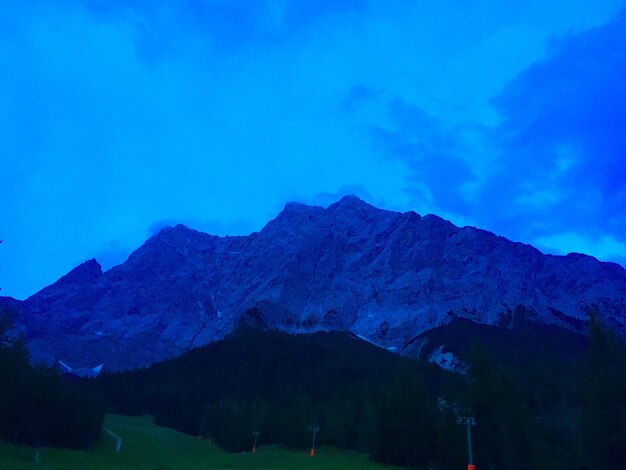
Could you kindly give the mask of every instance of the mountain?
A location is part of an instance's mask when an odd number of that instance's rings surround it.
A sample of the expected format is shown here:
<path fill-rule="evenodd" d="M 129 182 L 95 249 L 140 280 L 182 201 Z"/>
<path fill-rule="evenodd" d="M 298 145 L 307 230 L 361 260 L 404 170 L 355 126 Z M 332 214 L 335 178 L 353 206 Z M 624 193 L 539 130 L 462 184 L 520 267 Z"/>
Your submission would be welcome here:
<path fill-rule="evenodd" d="M 436 216 L 393 212 L 375 208 L 353 196 L 347 196 L 326 208 L 290 203 L 258 233 L 233 237 L 212 236 L 180 225 L 165 229 L 145 242 L 122 264 L 104 273 L 95 259 L 85 262 L 51 285 L 22 302 L 4 298 L 19 312 L 17 322 L 24 330 L 32 357 L 46 361 L 58 359 L 75 368 L 105 364 L 105 369 L 116 370 L 145 366 L 219 339 L 243 324 L 294 332 L 348 330 L 390 350 L 402 351 L 421 334 L 460 317 L 481 324 L 517 327 L 529 324 L 554 326 L 583 332 L 589 311 L 596 311 L 601 319 L 621 333 L 626 334 L 626 272 L 621 266 L 579 254 L 560 256 L 545 255 L 529 245 L 517 243 L 473 227 L 460 228 Z"/>

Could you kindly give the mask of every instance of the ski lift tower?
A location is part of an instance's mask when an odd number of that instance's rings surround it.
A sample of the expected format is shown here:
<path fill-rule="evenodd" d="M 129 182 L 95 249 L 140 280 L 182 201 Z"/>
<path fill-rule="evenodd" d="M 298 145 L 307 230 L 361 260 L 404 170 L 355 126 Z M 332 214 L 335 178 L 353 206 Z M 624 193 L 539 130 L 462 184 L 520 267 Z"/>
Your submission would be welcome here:
<path fill-rule="evenodd" d="M 476 470 L 476 466 L 473 462 L 472 442 L 471 435 L 471 427 L 476 425 L 476 420 L 473 411 L 461 408 L 458 403 L 454 402 L 452 403 L 448 403 L 443 399 L 440 398 L 437 403 L 437 407 L 440 411 L 451 410 L 455 415 L 457 424 L 466 426 L 467 443 L 468 451 L 468 463 L 467 470 Z"/>
<path fill-rule="evenodd" d="M 476 420 L 472 412 L 467 414 L 461 414 L 457 415 L 457 424 L 464 425 L 466 426 L 467 437 L 468 455 L 468 463 L 467 470 L 476 470 L 476 467 L 473 463 L 472 443 L 471 438 L 471 427 L 476 425 Z"/>
<path fill-rule="evenodd" d="M 258 437 L 260 433 L 259 431 L 255 431 L 252 433 L 254 437 L 253 447 L 252 448 L 252 452 L 255 453 L 256 451 L 256 446 Z"/>
<path fill-rule="evenodd" d="M 311 425 L 309 429 L 312 433 L 312 446 L 310 451 L 310 455 L 312 458 L 315 454 L 315 445 L 316 435 L 319 431 L 320 429 L 318 425 Z"/>

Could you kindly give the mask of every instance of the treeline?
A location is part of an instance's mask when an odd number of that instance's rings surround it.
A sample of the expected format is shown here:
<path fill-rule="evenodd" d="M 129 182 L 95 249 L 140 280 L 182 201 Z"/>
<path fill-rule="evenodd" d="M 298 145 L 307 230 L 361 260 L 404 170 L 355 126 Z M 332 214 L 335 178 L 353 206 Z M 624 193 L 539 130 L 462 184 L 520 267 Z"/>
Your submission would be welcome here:
<path fill-rule="evenodd" d="M 574 347 L 551 344 L 543 355 L 537 333 L 509 330 L 503 336 L 493 327 L 466 328 L 475 341 L 450 337 L 460 355 L 470 366 L 466 376 L 446 372 L 430 364 L 399 357 L 345 333 L 320 333 L 312 335 L 290 335 L 274 331 L 240 329 L 224 340 L 145 369 L 104 375 L 88 384 L 62 375 L 55 368 L 31 367 L 23 342 L 6 337 L 0 323 L 0 439 L 35 446 L 87 447 L 100 433 L 104 411 L 131 414 L 153 414 L 157 424 L 212 439 L 228 451 L 250 450 L 254 432 L 259 432 L 258 445 L 276 443 L 300 449 L 311 445 L 311 426 L 320 427 L 317 443 L 366 452 L 374 460 L 414 468 L 448 469 L 462 468 L 468 463 L 467 430 L 458 418 L 470 418 L 473 458 L 479 469 L 531 469 L 623 469 L 626 458 L 626 350 L 623 339 L 592 316 L 587 340 Z M 553 336 L 554 344 L 568 338 Z"/>
<path fill-rule="evenodd" d="M 30 365 L 27 351 L 21 339 L 9 338 L 5 333 L 10 323 L 8 311 L 0 314 L 0 438 L 12 443 L 34 446 L 43 446 L 77 448 L 85 448 L 92 444 L 99 436 L 104 417 L 104 407 L 102 401 L 93 390 L 87 388 L 60 374 L 56 368 L 41 366 L 34 367 Z"/>
<path fill-rule="evenodd" d="M 250 450 L 255 430 L 260 432 L 259 444 L 277 443 L 296 448 L 310 446 L 312 424 L 320 427 L 317 443 L 368 452 L 373 460 L 414 468 L 451 469 L 467 465 L 466 427 L 457 423 L 459 416 L 476 418 L 472 431 L 474 460 L 482 469 L 621 469 L 626 461 L 626 356 L 622 339 L 592 318 L 588 351 L 574 360 L 553 358 L 524 363 L 501 362 L 485 348 L 475 343 L 466 354 L 471 367 L 466 377 L 448 373 L 428 364 L 411 361 L 379 349 L 341 332 L 294 336 L 273 331 L 241 330 L 222 341 L 146 369 L 102 376 L 95 384 L 106 396 L 110 411 L 131 414 L 154 414 L 156 423 L 191 434 L 211 438 L 228 451 Z"/>
<path fill-rule="evenodd" d="M 146 369 L 101 376 L 96 383 L 108 398 L 111 411 L 130 414 L 154 413 L 156 423 L 195 435 L 212 436 L 225 449 L 231 451 L 248 450 L 252 445 L 252 431 L 260 431 L 259 442 L 283 444 L 292 447 L 305 447 L 311 440 L 310 425 L 319 425 L 321 443 L 366 451 L 372 448 L 376 434 L 375 426 L 379 406 L 398 368 L 407 368 L 412 376 L 421 377 L 436 389 L 447 374 L 432 365 L 414 362 L 375 347 L 345 333 L 320 333 L 313 335 L 290 335 L 274 331 L 241 329 L 224 340 L 189 352 L 178 358 L 154 365 Z M 447 380 L 455 381 L 452 374 Z"/>

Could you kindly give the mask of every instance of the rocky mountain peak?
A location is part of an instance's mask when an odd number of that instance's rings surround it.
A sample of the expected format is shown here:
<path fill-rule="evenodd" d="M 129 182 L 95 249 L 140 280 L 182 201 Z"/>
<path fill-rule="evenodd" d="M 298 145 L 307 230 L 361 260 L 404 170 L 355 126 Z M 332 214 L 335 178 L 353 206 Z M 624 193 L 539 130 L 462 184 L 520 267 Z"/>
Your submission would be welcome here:
<path fill-rule="evenodd" d="M 174 226 L 169 226 L 165 227 L 158 232 L 153 238 L 159 240 L 171 242 L 182 241 L 188 240 L 193 237 L 200 232 L 194 229 L 192 229 L 183 224 L 178 224 Z"/>
<path fill-rule="evenodd" d="M 321 213 L 324 209 L 318 206 L 312 206 L 297 202 L 289 202 L 285 204 L 283 209 L 273 221 L 289 222 L 304 217 L 309 217 Z"/>
<path fill-rule="evenodd" d="M 52 285 L 58 288 L 70 285 L 79 286 L 87 285 L 96 281 L 103 275 L 102 267 L 97 261 L 96 259 L 91 259 L 82 263 L 67 274 L 63 276 Z"/>
<path fill-rule="evenodd" d="M 363 217 L 373 216 L 381 213 L 390 211 L 384 211 L 369 204 L 358 197 L 353 195 L 347 195 L 342 197 L 339 201 L 330 205 L 326 211 L 334 217 L 341 217 L 352 218 L 356 215 L 359 215 Z"/>
<path fill-rule="evenodd" d="M 375 208 L 357 196 L 355 195 L 345 195 L 338 201 L 332 204 L 331 207 L 338 207 L 344 210 L 365 209 L 363 208 L 371 209 L 375 209 Z"/>
<path fill-rule="evenodd" d="M 514 326 L 527 321 L 582 331 L 589 311 L 597 311 L 607 323 L 626 335 L 626 271 L 619 266 L 581 255 L 547 256 L 533 248 L 472 227 L 459 228 L 437 216 L 381 210 L 351 195 L 326 208 L 290 203 L 258 233 L 239 237 L 216 237 L 179 225 L 162 230 L 134 252 L 125 263 L 103 274 L 95 259 L 83 264 L 21 305 L 30 349 L 39 360 L 57 356 L 79 367 L 105 363 L 105 369 L 123 369 L 146 365 L 221 338 L 245 321 L 294 333 L 327 330 L 349 330 L 381 346 L 400 351 L 411 340 L 426 331 L 461 317 L 482 324 Z"/>

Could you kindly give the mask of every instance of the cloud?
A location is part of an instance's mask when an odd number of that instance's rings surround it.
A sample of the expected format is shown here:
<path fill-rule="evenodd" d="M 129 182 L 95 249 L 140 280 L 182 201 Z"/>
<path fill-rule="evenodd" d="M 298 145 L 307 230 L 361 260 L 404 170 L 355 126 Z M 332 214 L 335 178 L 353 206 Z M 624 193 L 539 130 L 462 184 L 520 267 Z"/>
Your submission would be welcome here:
<path fill-rule="evenodd" d="M 553 39 L 543 57 L 521 71 L 491 100 L 499 119 L 490 123 L 454 121 L 431 111 L 411 100 L 377 95 L 358 89 L 351 94 L 361 106 L 369 100 L 383 105 L 385 118 L 369 132 L 375 146 L 390 158 L 396 158 L 406 163 L 411 172 L 404 188 L 416 209 L 423 211 L 432 211 L 451 219 L 487 228 L 516 240 L 537 243 L 552 253 L 561 245 L 605 259 L 623 259 L 626 227 L 626 135 L 623 131 L 626 126 L 626 14 L 622 12 L 606 24 Z"/>
<path fill-rule="evenodd" d="M 317 68 L 327 70 L 337 57 L 318 41 L 272 45 L 269 39 L 262 44 L 233 44 L 229 52 L 205 46 L 212 41 L 202 30 L 185 30 L 187 10 L 179 12 L 180 23 L 165 21 L 163 36 L 179 42 L 168 49 L 152 44 L 155 54 L 144 48 L 141 27 L 157 20 L 136 10 L 96 13 L 79 2 L 58 3 L 40 1 L 35 4 L 18 4 L 11 8 L 13 21 L 2 18 L 3 30 L 12 33 L 0 36 L 0 119 L 3 137 L 0 142 L 3 232 L 8 250 L 2 264 L 0 284 L 7 294 L 23 297 L 54 281 L 85 258 L 104 257 L 107 265 L 123 259 L 126 249 L 136 248 L 145 240 L 154 221 L 169 219 L 217 234 L 247 234 L 262 227 L 289 200 L 297 200 L 323 191 L 333 192 L 344 186 L 363 184 L 374 194 L 391 194 L 387 187 L 404 176 L 400 165 L 386 165 L 363 144 L 354 140 L 349 122 L 342 121 L 336 96 L 351 86 L 353 73 L 347 68 L 317 77 Z"/>
<path fill-rule="evenodd" d="M 199 41 L 202 46 L 224 54 L 254 45 L 255 50 L 261 47 L 272 47 L 279 43 L 305 38 L 318 24 L 334 17 L 361 11 L 367 3 L 363 0 L 347 0 L 340 2 L 325 0 L 259 0 L 254 2 L 211 0 L 172 3 L 143 0 L 131 2 L 124 0 L 72 0 L 73 5 L 86 9 L 94 17 L 102 21 L 132 25 L 137 46 L 144 58 L 151 60 L 187 52 L 190 42 Z"/>
<path fill-rule="evenodd" d="M 108 258 L 114 263 L 122 249 L 141 245 L 155 220 L 176 220 L 207 231 L 248 233 L 258 229 L 290 200 L 324 200 L 349 190 L 387 208 L 439 213 L 455 220 L 477 218 L 479 209 L 493 209 L 497 202 L 486 201 L 485 168 L 494 168 L 493 139 L 484 128 L 495 120 L 488 98 L 544 52 L 547 37 L 600 24 L 614 11 L 617 0 L 543 2 L 532 0 L 511 6 L 495 0 L 426 2 L 396 2 L 296 0 L 162 2 L 85 0 L 14 2 L 0 0 L 3 14 L 0 18 L 0 144 L 3 236 L 5 241 L 0 283 L 7 294 L 24 297 L 61 276 L 79 262 L 110 248 Z M 554 167 L 575 169 L 579 146 L 562 145 L 563 158 Z M 569 197 L 556 179 L 544 199 Z M 588 205 L 603 195 L 587 192 Z M 518 113 L 502 104 L 501 113 Z M 449 135 L 463 135 L 460 143 Z"/>
<path fill-rule="evenodd" d="M 173 227 L 178 223 L 172 219 L 168 219 L 166 220 L 160 220 L 155 222 L 151 224 L 148 230 L 151 236 L 156 235 L 166 228 Z"/>
<path fill-rule="evenodd" d="M 550 56 L 526 69 L 493 101 L 504 119 L 497 130 L 497 142 L 500 154 L 496 162 L 497 167 L 484 191 L 482 202 L 501 201 L 505 203 L 490 205 L 504 224 L 515 224 L 526 218 L 534 219 L 534 225 L 527 228 L 532 232 L 555 233 L 567 228 L 597 237 L 606 232 L 626 233 L 626 151 L 626 135 L 623 131 L 626 121 L 626 14 L 621 14 L 608 24 L 554 42 Z"/>
<path fill-rule="evenodd" d="M 376 200 L 363 186 L 357 185 L 349 185 L 341 187 L 336 191 L 332 192 L 320 192 L 315 194 L 310 198 L 303 199 L 302 201 L 308 204 L 326 207 L 336 202 L 346 195 L 354 195 L 371 204 L 377 205 L 379 207 L 383 207 L 387 205 L 381 200 Z"/>
<path fill-rule="evenodd" d="M 388 125 L 384 127 L 375 127 L 371 132 L 374 145 L 387 155 L 403 162 L 411 170 L 411 175 L 406 182 L 405 191 L 409 195 L 412 206 L 429 212 L 442 213 L 468 213 L 467 201 L 463 194 L 464 189 L 477 180 L 471 162 L 464 159 L 470 150 L 461 137 L 460 126 L 447 124 L 417 106 L 396 98 L 387 102 Z"/>
<path fill-rule="evenodd" d="M 602 260 L 622 262 L 626 261 L 626 243 L 622 242 L 610 235 L 606 235 L 593 239 L 583 234 L 572 232 L 566 232 L 537 238 L 533 241 L 537 246 L 551 253 L 561 254 L 576 253 L 583 253 L 587 254 L 591 253 L 596 257 Z"/>

